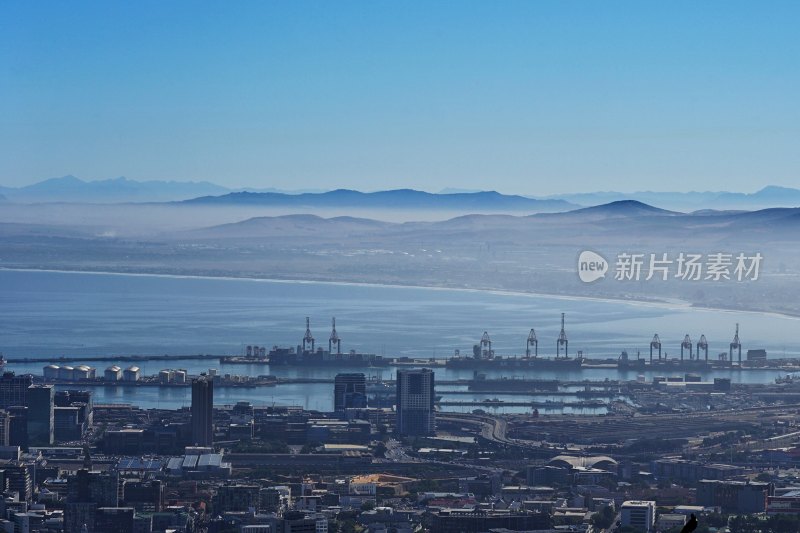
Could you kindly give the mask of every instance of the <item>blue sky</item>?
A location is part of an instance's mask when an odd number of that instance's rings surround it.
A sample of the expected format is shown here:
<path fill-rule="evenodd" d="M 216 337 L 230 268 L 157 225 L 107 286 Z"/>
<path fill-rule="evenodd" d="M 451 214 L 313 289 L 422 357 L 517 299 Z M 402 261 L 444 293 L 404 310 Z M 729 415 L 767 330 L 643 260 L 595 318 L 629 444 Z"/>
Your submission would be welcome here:
<path fill-rule="evenodd" d="M 449 2 L 5 2 L 0 13 L 0 184 L 17 186 L 68 173 L 90 180 L 123 175 L 137 179 L 210 180 L 227 186 L 379 189 L 409 187 L 434 191 L 447 187 L 534 194 L 603 190 L 755 190 L 767 184 L 800 185 L 800 43 L 797 32 L 800 2 L 687 2 L 459 1 Z"/>

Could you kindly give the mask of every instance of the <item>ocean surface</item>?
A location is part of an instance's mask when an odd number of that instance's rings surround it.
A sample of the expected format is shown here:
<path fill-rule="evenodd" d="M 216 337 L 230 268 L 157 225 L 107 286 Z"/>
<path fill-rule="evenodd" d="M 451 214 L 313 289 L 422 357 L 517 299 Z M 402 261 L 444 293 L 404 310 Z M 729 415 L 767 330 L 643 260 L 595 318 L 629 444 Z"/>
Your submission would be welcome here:
<path fill-rule="evenodd" d="M 561 313 L 565 313 L 570 356 L 580 350 L 591 358 L 616 357 L 625 349 L 631 357 L 649 357 L 649 342 L 657 332 L 669 356 L 679 356 L 681 342 L 687 332 L 695 343 L 703 333 L 708 338 L 710 359 L 727 350 L 738 322 L 743 349 L 765 348 L 770 357 L 800 357 L 799 318 L 770 314 L 699 309 L 678 304 L 664 305 L 496 292 L 309 282 L 281 282 L 264 280 L 0 270 L 0 350 L 7 359 L 70 356 L 105 357 L 104 361 L 87 363 L 101 370 L 117 361 L 115 355 L 151 355 L 240 354 L 247 344 L 292 346 L 300 344 L 308 315 L 317 344 L 327 348 L 331 317 L 335 317 L 343 351 L 352 349 L 392 357 L 446 358 L 458 349 L 466 356 L 487 330 L 497 355 L 523 355 L 529 329 L 536 328 L 540 357 L 554 354 Z M 253 389 L 216 389 L 215 404 L 247 400 L 259 404 L 289 404 L 329 411 L 332 403 L 330 384 Z M 220 373 L 309 377 L 332 377 L 336 369 L 283 368 L 271 369 L 266 365 L 219 365 L 218 361 L 193 360 L 137 362 L 144 374 L 154 374 L 164 368 L 183 368 L 194 374 L 215 367 Z M 97 403 L 131 403 L 147 407 L 175 408 L 191 403 L 188 389 L 127 388 L 95 388 Z M 488 371 L 488 377 L 530 377 L 572 379 L 635 379 L 637 373 L 598 369 L 567 372 Z M 705 378 L 729 377 L 736 382 L 768 382 L 782 373 L 775 371 L 718 371 L 709 372 Z M 473 374 L 468 370 L 436 370 L 437 379 L 467 378 Z M 41 374 L 43 363 L 10 364 L 8 370 Z M 363 369 L 368 375 L 389 378 L 395 371 L 388 369 Z M 486 396 L 453 395 L 446 400 L 479 400 Z"/>

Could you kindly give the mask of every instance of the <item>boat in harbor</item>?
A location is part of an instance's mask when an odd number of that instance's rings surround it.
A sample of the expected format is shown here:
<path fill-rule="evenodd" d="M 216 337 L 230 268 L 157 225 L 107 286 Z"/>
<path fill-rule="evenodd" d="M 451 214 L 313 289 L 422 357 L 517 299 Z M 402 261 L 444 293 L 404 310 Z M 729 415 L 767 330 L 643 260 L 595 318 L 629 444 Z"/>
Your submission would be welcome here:
<path fill-rule="evenodd" d="M 320 348 L 314 351 L 300 349 L 280 347 L 275 346 L 268 354 L 268 363 L 271 367 L 278 366 L 334 367 L 350 367 L 365 368 L 389 366 L 390 360 L 376 354 L 360 353 L 353 350 L 346 353 L 331 353 Z"/>
<path fill-rule="evenodd" d="M 254 346 L 247 346 L 246 355 L 238 356 L 221 357 L 219 362 L 230 364 L 267 364 L 272 367 L 285 366 L 323 367 L 344 368 L 364 368 L 389 366 L 391 360 L 372 353 L 362 353 L 352 350 L 342 353 L 341 348 L 341 339 L 336 329 L 336 318 L 332 318 L 332 327 L 327 350 L 317 345 L 310 328 L 310 318 L 306 316 L 306 330 L 301 344 L 294 347 L 285 347 L 273 346 L 271 350 L 267 353 L 264 347 Z"/>
<path fill-rule="evenodd" d="M 446 360 L 445 368 L 480 370 L 503 369 L 526 369 L 549 370 L 579 370 L 583 362 L 583 358 L 576 358 L 518 357 L 510 357 L 495 356 L 487 358 L 463 357 L 452 357 Z"/>

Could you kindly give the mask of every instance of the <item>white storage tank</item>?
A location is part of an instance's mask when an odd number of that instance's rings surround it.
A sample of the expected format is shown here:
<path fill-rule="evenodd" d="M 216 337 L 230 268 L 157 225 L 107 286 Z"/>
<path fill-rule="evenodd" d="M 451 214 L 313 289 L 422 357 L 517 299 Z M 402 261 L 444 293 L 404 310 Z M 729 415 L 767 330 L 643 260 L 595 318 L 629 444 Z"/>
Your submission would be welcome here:
<path fill-rule="evenodd" d="M 186 380 L 187 374 L 185 370 L 176 370 L 175 373 L 174 381 L 181 384 L 186 383 Z"/>
<path fill-rule="evenodd" d="M 140 378 L 140 368 L 137 366 L 131 366 L 124 370 L 123 377 L 124 381 L 133 382 L 137 382 Z"/>
<path fill-rule="evenodd" d="M 59 378 L 59 374 L 60 366 L 52 364 L 44 367 L 43 372 L 43 377 L 48 380 L 53 380 Z"/>
<path fill-rule="evenodd" d="M 112 365 L 105 370 L 104 377 L 106 381 L 119 381 L 122 376 L 122 369 L 116 365 Z"/>
<path fill-rule="evenodd" d="M 90 367 L 86 365 L 78 365 L 73 371 L 73 380 L 77 381 L 80 380 L 88 380 L 93 378 L 94 370 Z"/>
<path fill-rule="evenodd" d="M 168 370 L 164 369 L 166 370 L 161 370 L 159 373 L 159 382 L 163 384 L 168 384 L 171 380 L 172 374 L 172 370 Z"/>
<path fill-rule="evenodd" d="M 73 380 L 74 372 L 74 368 L 71 366 L 62 366 L 59 370 L 59 379 L 64 380 Z"/>

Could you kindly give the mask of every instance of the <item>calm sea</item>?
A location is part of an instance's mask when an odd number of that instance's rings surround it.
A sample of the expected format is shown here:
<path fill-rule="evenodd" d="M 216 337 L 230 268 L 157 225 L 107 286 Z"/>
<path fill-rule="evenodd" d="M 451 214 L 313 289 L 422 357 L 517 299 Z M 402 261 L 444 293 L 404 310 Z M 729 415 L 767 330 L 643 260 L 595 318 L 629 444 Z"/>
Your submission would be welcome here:
<path fill-rule="evenodd" d="M 245 345 L 297 345 L 303 337 L 307 315 L 318 344 L 327 347 L 331 317 L 335 317 L 343 348 L 391 356 L 448 358 L 456 348 L 467 355 L 485 330 L 490 333 L 496 354 L 522 354 L 529 329 L 536 328 L 540 355 L 552 355 L 559 330 L 561 312 L 565 313 L 571 355 L 580 349 L 589 357 L 617 357 L 623 349 L 635 358 L 638 349 L 646 358 L 653 333 L 659 333 L 665 350 L 672 356 L 679 354 L 681 341 L 687 332 L 695 342 L 702 333 L 708 337 L 710 358 L 727 349 L 738 322 L 743 348 L 765 348 L 770 356 L 797 357 L 800 353 L 797 318 L 757 313 L 697 309 L 679 305 L 661 305 L 480 291 L 238 279 L 0 270 L 0 349 L 7 359 L 67 356 L 106 356 L 106 361 L 89 363 L 100 371 L 122 354 L 240 354 Z M 220 389 L 215 392 L 215 403 L 230 403 L 243 399 L 264 404 L 293 404 L 326 411 L 332 403 L 329 385 L 299 385 L 265 389 Z M 220 365 L 215 361 L 188 360 L 184 361 L 153 361 L 139 365 L 147 375 L 164 368 L 184 368 L 194 374 L 213 366 L 223 373 L 255 375 L 273 373 L 289 376 L 329 377 L 336 370 L 298 368 L 270 370 L 267 365 Z M 176 407 L 189 404 L 188 390 L 139 388 L 133 389 L 97 388 L 97 402 L 127 402 L 149 407 Z M 604 370 L 565 373 L 537 372 L 538 377 L 571 379 L 636 378 L 636 374 Z M 755 382 L 772 381 L 780 372 L 712 372 L 706 377 L 727 376 L 736 381 Z M 469 378 L 471 371 L 438 370 L 437 379 Z M 41 374 L 42 363 L 9 365 L 11 370 Z M 520 372 L 496 371 L 489 376 L 521 377 Z M 393 370 L 371 370 L 366 373 L 390 378 Z M 470 396 L 451 396 L 466 401 Z"/>

